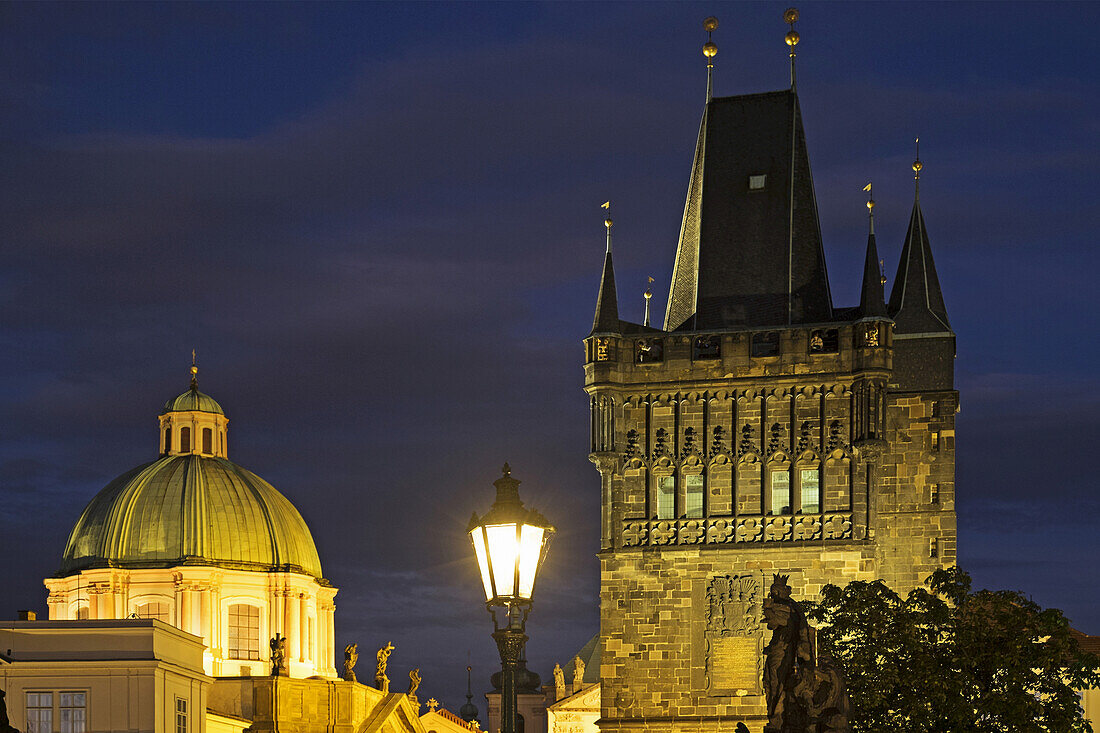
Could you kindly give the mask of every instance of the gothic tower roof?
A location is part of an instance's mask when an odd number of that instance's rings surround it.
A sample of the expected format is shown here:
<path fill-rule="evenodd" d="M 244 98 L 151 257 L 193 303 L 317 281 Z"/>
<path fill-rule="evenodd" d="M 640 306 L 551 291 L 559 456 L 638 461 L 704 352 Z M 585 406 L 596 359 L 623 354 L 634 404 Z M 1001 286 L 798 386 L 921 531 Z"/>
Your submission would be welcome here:
<path fill-rule="evenodd" d="M 949 322 L 932 254 L 923 216 L 918 198 L 914 204 L 897 273 L 889 300 L 889 313 L 894 320 L 896 333 L 951 333 Z"/>
<path fill-rule="evenodd" d="M 618 333 L 620 329 L 612 255 L 609 246 L 605 258 L 593 324 L 592 333 Z"/>
<path fill-rule="evenodd" d="M 793 89 L 766 93 L 714 98 L 707 103 L 700 128 L 679 240 L 665 322 L 665 330 L 765 326 L 830 321 L 832 307 L 813 184 L 797 94 Z"/>
<path fill-rule="evenodd" d="M 861 298 L 859 311 L 862 318 L 877 317 L 886 318 L 888 314 L 884 296 L 883 278 L 879 268 L 879 262 L 874 231 L 869 232 L 861 292 Z"/>

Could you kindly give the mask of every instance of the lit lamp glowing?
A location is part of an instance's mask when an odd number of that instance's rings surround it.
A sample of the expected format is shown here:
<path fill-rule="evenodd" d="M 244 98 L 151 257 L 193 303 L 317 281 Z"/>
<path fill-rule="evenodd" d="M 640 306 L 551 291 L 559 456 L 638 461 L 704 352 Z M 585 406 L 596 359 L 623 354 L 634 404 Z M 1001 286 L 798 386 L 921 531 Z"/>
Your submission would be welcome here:
<path fill-rule="evenodd" d="M 526 640 L 525 627 L 536 579 L 555 529 L 538 512 L 524 508 L 518 493 L 519 481 L 511 477 L 509 464 L 504 464 L 502 477 L 493 483 L 497 490 L 496 500 L 487 513 L 480 517 L 474 512 L 467 530 L 470 535 L 481 576 L 487 607 L 494 622 L 493 638 L 497 644 L 502 663 L 501 696 L 501 733 L 515 733 L 517 711 L 516 672 L 521 667 Z"/>

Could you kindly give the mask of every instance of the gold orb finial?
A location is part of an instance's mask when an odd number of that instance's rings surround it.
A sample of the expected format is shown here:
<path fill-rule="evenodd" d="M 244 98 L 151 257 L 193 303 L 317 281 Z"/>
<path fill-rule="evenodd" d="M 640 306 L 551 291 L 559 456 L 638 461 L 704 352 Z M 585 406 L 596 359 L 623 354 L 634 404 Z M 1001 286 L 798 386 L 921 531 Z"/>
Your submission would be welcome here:
<path fill-rule="evenodd" d="M 795 8 L 792 7 L 785 10 L 783 17 L 785 22 L 789 24 L 795 23 L 799 18 L 799 11 Z"/>
<path fill-rule="evenodd" d="M 713 16 L 708 16 L 703 22 L 703 27 L 706 32 L 710 33 L 718 28 L 718 19 Z"/>
<path fill-rule="evenodd" d="M 866 204 L 867 207 L 869 211 L 873 211 L 875 204 L 874 200 L 869 198 Z"/>
<path fill-rule="evenodd" d="M 800 37 L 797 31 L 791 30 L 786 34 L 785 39 L 787 45 L 793 47 L 799 43 Z"/>
<path fill-rule="evenodd" d="M 709 41 L 704 44 L 702 48 L 703 54 L 706 58 L 710 59 L 717 55 L 718 49 L 716 44 L 710 41 Z"/>
<path fill-rule="evenodd" d="M 613 225 L 613 220 L 609 217 L 604 219 L 604 223 L 606 228 L 610 229 Z"/>
<path fill-rule="evenodd" d="M 912 168 L 915 173 L 919 173 L 922 170 L 923 166 L 922 162 L 918 159 L 912 164 Z"/>

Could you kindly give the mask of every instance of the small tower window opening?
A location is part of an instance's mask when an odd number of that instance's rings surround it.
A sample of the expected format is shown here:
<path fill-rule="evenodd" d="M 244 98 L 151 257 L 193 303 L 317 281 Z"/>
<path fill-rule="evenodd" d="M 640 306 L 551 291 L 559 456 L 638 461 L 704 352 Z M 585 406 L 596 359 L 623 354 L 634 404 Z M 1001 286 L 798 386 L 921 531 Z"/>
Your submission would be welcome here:
<path fill-rule="evenodd" d="M 819 329 L 811 332 L 808 344 L 809 353 L 837 353 L 839 349 L 839 335 L 837 329 Z"/>
<path fill-rule="evenodd" d="M 191 432 L 189 427 L 183 427 L 180 431 L 180 452 L 185 453 L 190 452 L 191 448 L 191 440 L 190 442 Z"/>
<path fill-rule="evenodd" d="M 166 455 L 170 453 L 171 449 L 171 428 L 166 428 L 164 432 L 164 444 L 163 453 Z"/>
<path fill-rule="evenodd" d="M 228 641 L 228 649 L 229 657 L 235 659 L 259 660 L 259 607 L 243 604 L 236 604 L 229 607 Z"/>
<path fill-rule="evenodd" d="M 779 342 L 779 334 L 776 332 L 759 332 L 752 335 L 751 356 L 755 358 L 776 356 L 780 353 Z"/>
<path fill-rule="evenodd" d="M 637 342 L 636 363 L 655 363 L 663 361 L 663 340 L 658 338 L 648 338 L 646 339 L 641 339 Z"/>
<path fill-rule="evenodd" d="M 930 489 L 930 503 L 934 505 L 940 504 L 940 487 L 938 483 L 932 483 Z"/>
<path fill-rule="evenodd" d="M 811 469 L 802 469 L 800 472 L 800 511 L 804 514 L 815 514 L 820 512 L 820 494 L 819 471 L 816 467 Z"/>
<path fill-rule="evenodd" d="M 934 558 L 939 558 L 939 545 L 938 538 L 931 538 L 929 545 L 929 557 Z"/>
<path fill-rule="evenodd" d="M 657 494 L 656 497 L 656 519 L 672 519 L 675 515 L 675 478 L 672 476 L 658 478 Z"/>
<path fill-rule="evenodd" d="M 770 471 L 770 504 L 768 513 L 772 515 L 786 515 L 791 513 L 790 475 L 787 470 Z"/>
<path fill-rule="evenodd" d="M 703 499 L 704 491 L 702 475 L 689 475 L 685 477 L 685 518 L 699 518 L 703 517 Z"/>
<path fill-rule="evenodd" d="M 693 359 L 715 359 L 720 358 L 720 350 L 721 340 L 716 336 L 701 336 L 694 339 L 693 344 Z"/>
<path fill-rule="evenodd" d="M 610 360 L 610 339 L 601 337 L 596 339 L 595 360 L 598 362 L 605 362 Z"/>
<path fill-rule="evenodd" d="M 931 450 L 934 452 L 938 452 L 940 449 L 940 431 L 933 431 L 931 434 Z"/>
<path fill-rule="evenodd" d="M 766 186 L 767 174 L 756 174 L 754 175 L 750 175 L 748 181 L 748 187 L 750 191 L 756 191 L 763 190 Z"/>
<path fill-rule="evenodd" d="M 202 433 L 202 452 L 208 454 L 213 454 L 213 432 L 211 428 L 203 428 Z"/>
<path fill-rule="evenodd" d="M 161 602 L 150 602 L 136 606 L 135 614 L 138 618 L 151 619 L 156 619 L 169 624 L 169 607 L 167 603 Z"/>

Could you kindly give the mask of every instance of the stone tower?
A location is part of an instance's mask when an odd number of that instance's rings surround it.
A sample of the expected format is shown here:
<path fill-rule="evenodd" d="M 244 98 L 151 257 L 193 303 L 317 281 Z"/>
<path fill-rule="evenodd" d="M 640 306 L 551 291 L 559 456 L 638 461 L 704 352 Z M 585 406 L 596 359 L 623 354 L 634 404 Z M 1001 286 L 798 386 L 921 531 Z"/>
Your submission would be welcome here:
<path fill-rule="evenodd" d="M 785 91 L 708 99 L 700 126 L 663 329 L 619 319 L 609 236 L 593 329 L 585 341 L 585 387 L 591 406 L 591 459 L 599 471 L 602 491 L 601 624 L 602 730 L 732 730 L 742 720 L 755 733 L 763 726 L 765 705 L 760 683 L 760 651 L 766 639 L 758 609 L 774 573 L 789 574 L 795 599 L 813 598 L 825 584 L 880 578 L 904 594 L 935 570 L 956 563 L 956 520 L 954 505 L 955 338 L 948 321 L 917 196 L 890 298 L 886 303 L 872 219 L 858 307 L 836 307 L 832 302 L 798 97 L 793 87 Z"/>

